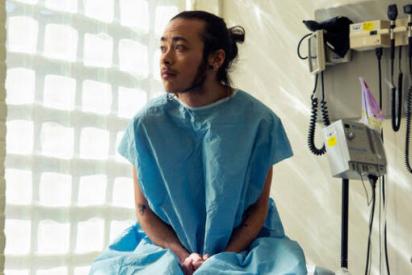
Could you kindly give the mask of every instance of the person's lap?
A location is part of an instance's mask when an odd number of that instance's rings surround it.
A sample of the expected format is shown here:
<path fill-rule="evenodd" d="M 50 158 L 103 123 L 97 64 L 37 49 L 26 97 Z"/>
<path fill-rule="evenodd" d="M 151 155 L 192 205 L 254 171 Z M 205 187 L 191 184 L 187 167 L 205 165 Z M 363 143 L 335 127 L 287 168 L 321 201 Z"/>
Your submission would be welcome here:
<path fill-rule="evenodd" d="M 285 237 L 283 238 L 263 237 L 255 240 L 251 245 L 248 251 L 240 253 L 224 252 L 213 255 L 194 273 L 195 275 L 214 274 L 228 275 L 237 274 L 247 275 L 250 274 L 306 274 L 303 252 L 297 243 Z M 152 244 L 138 225 L 134 225 L 127 230 L 105 251 L 96 259 L 91 268 L 90 274 L 96 275 L 103 274 L 114 274 L 118 275 L 137 274 L 169 274 L 178 275 L 183 274 L 179 264 L 178 259 L 171 251 Z"/>

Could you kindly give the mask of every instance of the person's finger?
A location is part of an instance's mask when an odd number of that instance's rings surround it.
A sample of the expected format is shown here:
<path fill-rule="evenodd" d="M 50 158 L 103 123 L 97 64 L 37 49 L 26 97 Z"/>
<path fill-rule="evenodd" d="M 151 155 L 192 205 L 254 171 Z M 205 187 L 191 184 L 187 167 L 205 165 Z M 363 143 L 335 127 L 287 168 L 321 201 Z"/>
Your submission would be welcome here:
<path fill-rule="evenodd" d="M 193 262 L 192 264 L 193 260 L 189 257 L 191 256 L 187 257 L 184 261 L 182 265 L 183 270 L 185 274 L 186 275 L 192 275 L 194 271 Z"/>
<path fill-rule="evenodd" d="M 200 254 L 197 253 L 193 253 L 189 255 L 189 258 L 193 259 L 191 260 L 193 261 L 197 261 L 202 260 L 202 258 Z"/>
<path fill-rule="evenodd" d="M 194 270 L 196 270 L 203 264 L 203 260 L 202 259 L 198 259 L 200 260 L 194 261 L 193 260 L 192 264 L 194 268 Z"/>
<path fill-rule="evenodd" d="M 191 264 L 187 265 L 182 265 L 182 269 L 183 269 L 185 275 L 192 275 L 194 271 L 193 266 L 192 268 Z"/>
<path fill-rule="evenodd" d="M 203 258 L 203 261 L 206 261 L 209 257 L 209 255 L 208 254 L 204 254 L 202 258 Z"/>

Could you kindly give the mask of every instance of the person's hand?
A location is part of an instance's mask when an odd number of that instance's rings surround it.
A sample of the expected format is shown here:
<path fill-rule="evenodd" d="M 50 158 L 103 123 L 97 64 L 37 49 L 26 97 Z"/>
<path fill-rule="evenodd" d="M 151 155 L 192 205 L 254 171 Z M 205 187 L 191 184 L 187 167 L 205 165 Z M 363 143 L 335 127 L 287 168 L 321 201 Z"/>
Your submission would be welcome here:
<path fill-rule="evenodd" d="M 183 261 L 182 266 L 185 275 L 189 275 L 193 274 L 193 272 L 199 268 L 208 257 L 208 255 L 201 256 L 200 254 L 196 253 L 192 253 Z"/>
<path fill-rule="evenodd" d="M 202 257 L 204 262 L 205 261 L 209 258 L 209 255 L 208 254 L 204 254 Z"/>

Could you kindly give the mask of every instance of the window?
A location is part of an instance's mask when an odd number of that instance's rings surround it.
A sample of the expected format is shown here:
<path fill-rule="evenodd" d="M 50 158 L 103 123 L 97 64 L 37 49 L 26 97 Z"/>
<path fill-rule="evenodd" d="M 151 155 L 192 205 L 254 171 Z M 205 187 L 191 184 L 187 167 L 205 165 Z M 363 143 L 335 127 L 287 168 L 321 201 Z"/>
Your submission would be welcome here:
<path fill-rule="evenodd" d="M 110 242 L 134 221 L 133 184 L 130 175 L 130 165 L 117 154 L 116 149 L 128 121 L 151 98 L 163 91 L 158 75 L 158 43 L 161 32 L 168 19 L 184 8 L 185 1 L 179 0 L 6 0 L 7 56 L 6 88 L 7 122 L 5 175 L 6 181 L 6 209 L 5 228 L 6 240 L 6 274 L 87 274 L 91 262 Z"/>

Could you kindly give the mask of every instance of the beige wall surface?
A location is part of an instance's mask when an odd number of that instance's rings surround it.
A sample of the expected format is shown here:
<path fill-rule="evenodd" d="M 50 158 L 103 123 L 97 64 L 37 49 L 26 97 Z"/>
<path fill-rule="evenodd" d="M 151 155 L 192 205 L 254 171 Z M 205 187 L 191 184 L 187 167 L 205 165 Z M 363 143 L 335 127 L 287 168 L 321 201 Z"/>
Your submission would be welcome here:
<path fill-rule="evenodd" d="M 316 9 L 332 7 L 360 1 L 317 1 L 295 0 L 291 1 L 247 0 L 223 0 L 223 15 L 229 26 L 242 25 L 246 30 L 245 44 L 240 46 L 240 56 L 232 74 L 233 84 L 258 98 L 273 109 L 282 120 L 294 151 L 294 157 L 275 166 L 272 194 L 276 201 L 287 233 L 291 238 L 297 240 L 303 248 L 308 262 L 337 270 L 340 264 L 340 211 L 341 181 L 331 177 L 326 156 L 316 157 L 310 153 L 307 144 L 307 134 L 310 112 L 310 95 L 313 88 L 314 77 L 309 74 L 307 63 L 297 58 L 296 49 L 299 39 L 308 32 L 302 23 L 303 19 L 314 19 Z M 396 134 L 392 132 L 389 119 L 384 124 L 385 138 L 385 146 L 388 160 L 387 197 L 387 218 L 390 265 L 392 274 L 412 274 L 411 258 L 412 254 L 412 216 L 412 177 L 405 169 L 403 156 L 405 132 L 405 121 L 403 121 L 402 130 Z M 361 181 L 351 181 L 350 186 L 349 243 L 349 268 L 352 274 L 363 274 L 365 266 L 369 211 Z M 372 274 L 379 274 L 379 235 L 378 216 L 375 216 L 375 223 L 373 239 L 373 265 Z"/>

